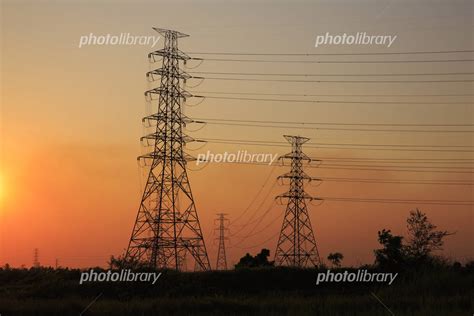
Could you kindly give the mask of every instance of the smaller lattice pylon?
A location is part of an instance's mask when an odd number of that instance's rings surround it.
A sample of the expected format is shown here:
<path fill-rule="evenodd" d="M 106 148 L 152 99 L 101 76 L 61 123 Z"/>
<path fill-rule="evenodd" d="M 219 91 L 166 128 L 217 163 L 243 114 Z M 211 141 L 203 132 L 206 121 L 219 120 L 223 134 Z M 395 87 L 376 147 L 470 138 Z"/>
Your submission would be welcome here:
<path fill-rule="evenodd" d="M 302 150 L 302 145 L 310 139 L 304 137 L 284 135 L 285 139 L 291 144 L 291 152 L 280 157 L 281 160 L 291 160 L 290 171 L 278 177 L 279 180 L 287 179 L 289 182 L 289 190 L 286 192 L 277 196 L 279 200 L 286 199 L 287 205 L 275 253 L 275 264 L 278 266 L 289 266 L 302 268 L 319 266 L 321 262 L 308 211 L 306 201 L 318 200 L 304 191 L 304 183 L 311 181 L 312 178 L 303 171 L 303 162 L 310 162 L 311 160 Z"/>
<path fill-rule="evenodd" d="M 228 215 L 224 213 L 219 213 L 217 214 L 216 214 L 218 218 L 216 220 L 218 223 L 218 227 L 215 229 L 219 231 L 219 236 L 215 238 L 219 240 L 218 252 L 217 253 L 216 270 L 227 270 L 226 250 L 225 247 L 225 240 L 229 240 L 227 239 L 229 238 L 225 237 L 225 232 L 229 229 L 225 227 L 227 223 L 228 225 L 228 219 L 224 216 Z"/>
<path fill-rule="evenodd" d="M 33 267 L 38 268 L 40 267 L 39 256 L 39 252 L 38 248 L 36 248 L 34 249 L 33 260 Z"/>

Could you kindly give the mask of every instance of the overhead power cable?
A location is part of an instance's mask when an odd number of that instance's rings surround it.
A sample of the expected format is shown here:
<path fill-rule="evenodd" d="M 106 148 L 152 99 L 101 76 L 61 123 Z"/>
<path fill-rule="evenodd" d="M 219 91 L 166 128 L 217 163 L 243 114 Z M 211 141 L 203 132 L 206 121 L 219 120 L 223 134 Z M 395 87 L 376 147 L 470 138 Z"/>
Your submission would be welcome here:
<path fill-rule="evenodd" d="M 237 123 L 215 122 L 209 122 L 205 124 L 213 125 L 232 126 L 250 127 L 267 128 L 290 129 L 318 130 L 341 131 L 349 131 L 372 132 L 399 132 L 422 133 L 474 133 L 474 130 L 429 130 L 407 129 L 387 129 L 353 128 L 349 128 L 327 127 L 306 127 L 302 126 L 300 127 L 296 126 L 272 125 L 263 125 L 253 124 Z"/>
<path fill-rule="evenodd" d="M 197 74 L 200 75 L 225 75 L 248 76 L 271 76 L 294 77 L 337 77 L 341 76 L 346 77 L 360 77 L 373 76 L 377 77 L 394 76 L 443 76 L 447 75 L 451 76 L 458 75 L 473 75 L 473 72 L 465 72 L 431 73 L 368 73 L 364 74 L 344 73 L 319 74 L 303 73 L 266 73 L 244 72 L 220 72 L 198 71 L 188 73 L 191 75 Z"/>
<path fill-rule="evenodd" d="M 365 165 L 343 164 L 339 164 L 327 163 L 323 162 L 320 166 L 330 166 L 351 167 L 356 167 L 383 168 L 405 168 L 409 169 L 413 168 L 414 169 L 430 169 L 457 170 L 464 170 L 467 172 L 474 172 L 474 168 L 460 167 L 438 166 L 418 166 L 396 165 Z"/>
<path fill-rule="evenodd" d="M 304 168 L 332 169 L 339 170 L 346 170 L 369 171 L 373 171 L 396 172 L 402 172 L 425 173 L 441 173 L 464 174 L 470 174 L 474 173 L 473 168 L 465 171 L 451 170 L 437 170 L 429 169 L 431 170 L 409 169 L 402 169 L 406 166 L 394 167 L 396 169 L 387 169 L 388 166 L 384 166 L 368 168 L 361 168 L 356 165 L 352 166 L 346 165 L 337 166 L 323 165 L 309 165 Z M 267 163 L 249 162 L 221 162 L 233 165 L 248 165 L 267 166 L 271 166 Z M 276 165 L 282 167 L 288 167 L 288 165 Z"/>
<path fill-rule="evenodd" d="M 232 244 L 232 245 L 228 247 L 231 248 L 247 249 L 251 249 L 254 248 L 259 247 L 265 244 L 276 237 L 280 234 L 279 230 L 278 232 L 262 242 L 251 246 L 247 246 L 243 247 Z"/>
<path fill-rule="evenodd" d="M 250 234 L 250 233 L 242 237 L 243 236 L 235 236 L 238 238 L 242 238 L 239 242 L 248 238 L 248 237 L 252 237 L 258 235 L 262 232 L 269 228 L 274 223 L 282 217 L 284 215 L 281 213 L 277 216 L 275 216 L 275 218 L 265 226 L 261 229 L 257 231 Z"/>
<path fill-rule="evenodd" d="M 237 78 L 215 77 L 209 77 L 193 76 L 192 79 L 212 80 L 233 81 L 242 81 L 265 82 L 284 82 L 307 83 L 461 83 L 474 82 L 474 80 L 470 79 L 456 80 L 301 80 L 279 79 L 268 79 L 246 78 Z"/>
<path fill-rule="evenodd" d="M 242 120 L 232 119 L 210 118 L 198 118 L 195 120 L 202 120 L 208 122 L 216 121 L 233 122 L 255 123 L 276 124 L 286 124 L 309 125 L 328 125 L 351 126 L 424 126 L 439 127 L 470 126 L 474 126 L 472 123 L 468 124 L 447 124 L 443 123 L 439 124 L 433 123 L 428 124 L 418 123 L 356 123 L 334 122 L 308 122 L 286 121 L 257 120 Z"/>
<path fill-rule="evenodd" d="M 470 53 L 474 52 L 474 50 L 448 50 L 442 51 L 424 51 L 390 52 L 377 52 L 343 53 L 260 53 L 238 52 L 191 52 L 188 54 L 197 55 L 217 55 L 240 56 L 350 56 L 357 55 L 361 56 L 378 55 L 402 55 L 425 54 L 442 54 L 465 53 Z"/>
<path fill-rule="evenodd" d="M 374 163 L 389 164 L 394 163 L 405 164 L 409 164 L 413 166 L 421 165 L 425 166 L 429 165 L 440 166 L 447 166 L 458 165 L 468 167 L 464 165 L 470 165 L 474 166 L 474 161 L 431 161 L 427 160 L 423 161 L 416 161 L 392 160 L 353 160 L 349 159 L 345 160 L 346 159 L 335 160 L 327 159 L 329 160 L 324 159 L 320 159 L 318 161 L 333 163 Z M 316 161 L 319 159 L 316 158 L 310 158 Z"/>
<path fill-rule="evenodd" d="M 465 62 L 473 62 L 474 59 L 454 59 L 432 60 L 385 60 L 377 61 L 373 60 L 363 61 L 346 61 L 328 60 L 324 61 L 304 60 L 281 60 L 259 59 L 240 59 L 218 58 L 203 58 L 195 57 L 190 60 L 204 61 L 227 62 L 238 62 L 261 63 L 290 63 L 313 64 L 383 64 L 422 63 L 442 63 Z"/>
<path fill-rule="evenodd" d="M 259 221 L 261 217 L 258 218 L 254 220 L 255 216 L 262 207 L 266 201 L 273 189 L 277 183 L 277 181 L 275 180 L 269 190 L 266 194 L 261 202 L 256 208 L 245 224 L 243 224 L 241 228 L 234 232 L 230 234 L 230 237 L 237 235 L 239 233 L 244 230 L 247 226 Z M 265 213 L 263 216 L 267 215 Z"/>
<path fill-rule="evenodd" d="M 323 145 L 327 145 L 348 146 L 352 146 L 383 147 L 412 147 L 416 148 L 425 147 L 446 148 L 473 148 L 474 146 L 472 145 L 438 145 L 440 144 L 432 145 L 425 145 L 403 144 L 370 144 L 350 143 L 310 143 L 316 146 Z"/>
<path fill-rule="evenodd" d="M 263 184 L 259 189 L 254 197 L 241 214 L 238 216 L 233 220 L 231 222 L 229 225 L 229 227 L 230 227 L 240 220 L 242 217 L 242 216 L 246 214 L 251 207 L 255 202 L 262 192 L 263 190 L 267 185 L 275 169 L 276 165 L 270 170 L 270 171 Z"/>
<path fill-rule="evenodd" d="M 331 182 L 347 182 L 354 183 L 352 182 L 363 183 L 386 184 L 412 184 L 416 185 L 420 184 L 425 185 L 465 185 L 470 186 L 474 185 L 474 182 L 460 181 L 433 181 L 423 180 L 403 179 L 397 180 L 399 179 L 385 179 L 363 178 L 349 178 L 327 177 L 318 178 L 324 182 L 328 181 Z"/>
<path fill-rule="evenodd" d="M 321 197 L 322 200 L 327 201 L 350 202 L 376 203 L 380 203 L 409 204 L 419 204 L 442 205 L 453 205 L 467 206 L 474 205 L 474 201 L 449 200 L 420 200 L 398 199 L 383 199 L 361 198 L 349 198 L 327 197 Z"/>
<path fill-rule="evenodd" d="M 286 96 L 309 97 L 318 97 L 322 96 L 333 97 L 457 97 L 474 96 L 474 94 L 318 94 L 284 93 L 265 93 L 243 92 L 233 92 L 211 91 L 190 91 L 191 94 L 200 94 L 198 93 L 207 94 L 221 94 L 244 95 L 252 95 L 275 96 Z"/>
<path fill-rule="evenodd" d="M 229 97 L 212 96 L 198 95 L 193 95 L 193 97 L 205 99 L 210 99 L 233 100 L 254 101 L 277 102 L 305 103 L 317 103 L 340 104 L 416 104 L 431 105 L 429 104 L 438 105 L 455 105 L 453 104 L 462 105 L 473 104 L 473 102 L 417 102 L 395 101 L 356 101 L 334 100 L 310 100 L 288 99 L 282 99 L 260 98 Z"/>
<path fill-rule="evenodd" d="M 349 145 L 349 147 L 341 147 L 341 144 L 330 144 L 332 143 L 319 144 L 309 143 L 305 146 L 308 148 L 316 148 L 339 149 L 347 149 L 354 150 L 352 149 L 375 150 L 402 151 L 424 151 L 431 152 L 429 151 L 440 152 L 474 152 L 474 150 L 470 150 L 452 149 L 448 150 L 436 149 L 416 149 L 394 148 L 375 148 L 353 147 L 356 146 L 363 146 L 359 144 Z M 202 140 L 213 143 L 232 144 L 250 145 L 261 146 L 270 146 L 281 147 L 285 146 L 283 142 L 269 141 L 254 141 L 250 140 L 228 139 L 202 138 Z M 440 148 L 444 148 L 438 144 L 437 146 L 430 146 L 428 147 Z M 337 145 L 334 147 L 332 146 Z"/>
<path fill-rule="evenodd" d="M 245 236 L 241 237 L 240 242 L 241 242 L 249 237 L 253 236 L 255 231 L 255 230 L 262 221 L 264 217 L 272 211 L 272 207 L 274 206 L 275 202 L 273 199 L 272 202 L 264 212 L 262 216 L 257 220 L 255 225 L 253 227 Z M 231 235 L 238 238 L 235 234 L 233 234 Z"/>
<path fill-rule="evenodd" d="M 309 157 L 313 160 L 334 161 L 357 162 L 384 162 L 391 163 L 389 162 L 410 163 L 439 164 L 443 163 L 447 163 L 451 164 L 453 163 L 468 164 L 474 164 L 474 158 L 371 158 L 354 158 L 348 157 L 350 158 L 336 157 Z"/>
<path fill-rule="evenodd" d="M 376 168 L 360 168 L 346 167 L 324 166 L 320 166 L 317 168 L 321 169 L 325 169 L 346 170 L 371 171 L 395 172 L 403 172 L 424 173 L 442 173 L 463 174 L 470 174 L 474 173 L 474 171 L 459 171 L 445 170 L 447 171 L 441 170 L 426 170 L 404 169 L 398 169 Z M 311 166 L 307 168 L 316 168 Z"/>

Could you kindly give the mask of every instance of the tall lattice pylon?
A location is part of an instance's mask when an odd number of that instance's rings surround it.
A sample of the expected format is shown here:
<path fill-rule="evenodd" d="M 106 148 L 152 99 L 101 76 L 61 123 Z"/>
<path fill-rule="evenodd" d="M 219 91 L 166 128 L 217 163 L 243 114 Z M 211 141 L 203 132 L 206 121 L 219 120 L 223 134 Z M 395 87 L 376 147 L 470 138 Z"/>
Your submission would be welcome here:
<path fill-rule="evenodd" d="M 225 232 L 227 229 L 225 226 L 226 222 L 228 221 L 225 217 L 226 213 L 221 213 L 217 214 L 218 218 L 217 219 L 219 223 L 219 225 L 217 229 L 219 230 L 219 235 L 218 237 L 219 243 L 217 255 L 216 270 L 227 270 L 226 250 L 225 249 L 225 240 L 227 239 L 225 236 Z"/>
<path fill-rule="evenodd" d="M 147 162 L 150 168 L 133 230 L 125 257 L 128 262 L 139 262 L 153 267 L 179 270 L 183 270 L 188 254 L 194 259 L 196 268 L 200 270 L 210 270 L 210 265 L 186 169 L 186 162 L 193 159 L 183 151 L 184 144 L 194 140 L 183 133 L 183 129 L 190 120 L 183 114 L 181 106 L 185 99 L 191 95 L 182 88 L 183 82 L 191 76 L 180 70 L 180 62 L 186 62 L 190 57 L 178 49 L 178 38 L 189 36 L 176 31 L 154 28 L 164 38 L 164 48 L 148 54 L 149 59 L 154 62 L 156 58 L 162 58 L 162 67 L 148 72 L 146 77 L 151 81 L 159 81 L 159 87 L 146 91 L 145 95 L 149 101 L 157 103 L 157 112 L 144 118 L 143 121 L 156 128 L 153 133 L 145 136 L 140 139 L 154 148 L 151 152 L 138 158 Z"/>
<path fill-rule="evenodd" d="M 275 254 L 275 265 L 299 267 L 301 268 L 318 266 L 320 263 L 320 259 L 307 208 L 306 201 L 315 199 L 304 191 L 304 183 L 312 180 L 303 170 L 303 162 L 311 162 L 310 158 L 302 152 L 302 145 L 310 139 L 304 137 L 283 135 L 290 144 L 291 142 L 292 149 L 291 153 L 281 156 L 280 160 L 291 159 L 291 171 L 278 177 L 278 179 L 289 179 L 290 185 L 289 191 L 278 196 L 277 199 L 287 199 L 287 205 L 281 230 Z"/>

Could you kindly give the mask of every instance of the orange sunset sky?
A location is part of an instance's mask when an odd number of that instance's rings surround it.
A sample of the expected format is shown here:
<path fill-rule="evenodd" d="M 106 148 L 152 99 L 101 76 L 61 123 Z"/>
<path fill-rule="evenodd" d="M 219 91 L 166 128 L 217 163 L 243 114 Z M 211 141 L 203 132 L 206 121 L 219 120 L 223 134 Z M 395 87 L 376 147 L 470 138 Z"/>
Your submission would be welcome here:
<path fill-rule="evenodd" d="M 140 119 L 155 109 L 146 104 L 142 93 L 150 88 L 144 74 L 160 64 L 148 65 L 147 53 L 153 50 L 150 46 L 78 46 L 80 37 L 91 33 L 98 35 L 129 33 L 133 35 L 157 36 L 152 27 L 175 29 L 191 36 L 180 40 L 180 49 L 195 57 L 200 52 L 307 53 L 333 53 L 473 50 L 472 1 L 218 1 L 7 1 L 1 1 L 1 64 L 0 265 L 32 266 L 34 248 L 38 248 L 41 264 L 73 267 L 104 266 L 110 255 L 120 255 L 126 249 L 138 208 L 144 181 L 135 158 L 143 152 L 138 139 L 145 132 Z M 327 201 L 319 206 L 310 206 L 311 219 L 322 258 L 335 251 L 343 252 L 347 265 L 373 262 L 373 249 L 377 248 L 377 231 L 387 227 L 397 234 L 406 234 L 405 221 L 410 210 L 419 207 L 441 229 L 457 233 L 447 238 L 444 254 L 461 262 L 473 258 L 473 206 L 359 203 Z M 273 256 L 285 206 L 275 206 L 255 230 L 262 233 L 241 240 L 254 226 L 238 231 L 239 225 L 262 215 L 276 195 L 285 191 L 285 187 L 272 185 L 278 175 L 286 172 L 286 168 L 248 165 L 210 164 L 203 169 L 189 163 L 189 176 L 211 263 L 215 264 L 217 245 L 213 231 L 216 212 L 226 212 L 230 220 L 239 216 L 269 179 L 249 211 L 229 230 L 238 236 L 229 240 L 228 263 L 235 263 L 247 252 L 254 253 L 265 247 L 270 249 Z M 402 99 L 426 104 L 376 104 L 294 103 L 209 99 L 198 105 L 185 107 L 184 111 L 189 117 L 304 122 L 454 124 L 473 124 L 473 96 L 429 97 Z M 474 146 L 473 133 L 414 133 L 281 129 L 234 126 L 208 125 L 197 131 L 200 126 L 189 126 L 188 134 L 196 138 L 209 138 L 284 141 L 282 134 L 297 134 L 311 138 L 312 143 L 394 144 Z M 399 84 L 379 83 L 297 83 L 206 80 L 194 88 L 201 81 L 191 80 L 187 89 L 198 94 L 210 91 L 311 94 L 472 94 L 472 82 Z M 296 73 L 425 73 L 474 71 L 473 63 L 345 64 L 279 64 L 223 63 L 206 61 L 197 68 L 186 71 Z M 438 200 L 473 200 L 473 186 L 467 185 L 384 184 L 324 182 L 319 186 L 308 186 L 307 191 L 314 196 Z M 316 177 L 473 181 L 473 173 L 374 171 L 311 168 L 306 173 Z M 474 159 L 472 152 L 387 151 L 352 149 L 307 148 L 306 153 L 312 157 Z M 327 32 L 334 34 L 363 32 L 398 36 L 391 48 L 338 46 L 314 47 L 316 36 Z M 189 144 L 189 154 L 244 150 L 257 153 L 286 153 L 290 148 L 223 144 Z M 360 57 L 367 59 L 472 59 L 472 54 L 448 54 L 441 56 L 404 56 Z M 364 98 L 334 97 L 330 100 L 401 101 L 396 97 Z M 323 56 L 327 60 L 351 60 L 351 56 Z M 200 100 L 189 100 L 191 106 Z"/>

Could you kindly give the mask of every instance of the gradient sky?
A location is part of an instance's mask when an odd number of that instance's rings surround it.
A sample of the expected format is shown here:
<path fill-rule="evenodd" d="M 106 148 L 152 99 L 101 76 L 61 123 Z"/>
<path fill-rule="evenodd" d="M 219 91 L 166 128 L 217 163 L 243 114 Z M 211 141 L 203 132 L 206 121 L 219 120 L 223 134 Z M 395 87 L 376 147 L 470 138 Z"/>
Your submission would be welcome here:
<path fill-rule="evenodd" d="M 2 1 L 1 88 L 0 243 L 0 263 L 31 266 L 34 248 L 39 248 L 41 264 L 52 265 L 57 257 L 62 266 L 81 267 L 104 264 L 110 254 L 119 255 L 127 245 L 140 200 L 142 183 L 135 157 L 142 153 L 138 139 L 144 132 L 140 119 L 149 111 L 142 93 L 149 88 L 144 74 L 151 68 L 146 57 L 151 48 L 147 46 L 93 46 L 78 48 L 80 36 L 92 33 L 99 35 L 127 33 L 134 35 L 156 35 L 152 26 L 178 30 L 191 36 L 180 41 L 180 48 L 185 52 L 340 53 L 389 51 L 380 47 L 333 46 L 314 48 L 316 35 L 364 32 L 398 36 L 390 51 L 427 51 L 473 49 L 473 1 L 345 1 Z M 337 250 L 344 254 L 346 264 L 371 263 L 377 243 L 377 231 L 386 227 L 398 234 L 405 234 L 405 220 L 410 210 L 418 206 L 442 229 L 457 232 L 447 239 L 444 254 L 459 260 L 473 259 L 473 209 L 469 206 L 343 203 L 327 201 L 320 206 L 310 206 L 311 218 L 322 258 Z M 189 117 L 296 121 L 473 124 L 473 105 L 454 105 L 449 102 L 473 102 L 469 97 L 425 97 L 426 102 L 447 102 L 443 105 L 329 104 L 300 104 L 208 99 L 198 106 L 184 108 Z M 212 164 L 199 171 L 191 164 L 189 175 L 212 266 L 215 262 L 217 243 L 212 240 L 215 213 L 226 212 L 231 220 L 243 212 L 270 175 L 271 180 L 248 213 L 252 214 L 259 204 L 257 219 L 268 207 L 270 198 L 262 203 L 263 196 L 272 197 L 286 189 L 277 185 L 269 192 L 273 178 L 286 170 L 272 167 Z M 282 134 L 299 134 L 311 138 L 313 142 L 341 143 L 474 145 L 472 134 L 376 133 L 246 128 L 209 125 L 196 133 L 191 125 L 189 134 L 196 137 L 283 141 Z M 391 84 L 283 83 L 237 82 L 207 80 L 191 91 L 281 92 L 307 94 L 472 94 L 472 83 Z M 196 71 L 328 73 L 441 72 L 473 71 L 473 63 L 419 64 L 323 64 L 319 65 L 247 64 L 204 62 Z M 307 189 L 314 196 L 420 199 L 473 200 L 472 186 L 330 183 Z M 277 206 L 255 231 L 266 228 L 262 233 L 244 240 L 230 240 L 236 245 L 228 250 L 229 262 L 234 263 L 247 252 L 255 253 L 265 246 L 274 252 L 278 232 L 284 207 Z M 473 179 L 471 174 L 387 172 L 309 169 L 312 176 L 402 179 Z M 306 150 L 311 157 L 472 158 L 469 153 L 444 153 L 311 149 Z M 289 148 L 207 144 L 204 148 L 189 153 L 247 150 L 268 153 L 286 153 Z M 384 58 L 420 59 L 425 56 L 389 57 Z M 448 55 L 443 58 L 469 57 L 473 55 Z M 245 223 L 251 216 L 244 216 L 239 223 Z"/>

